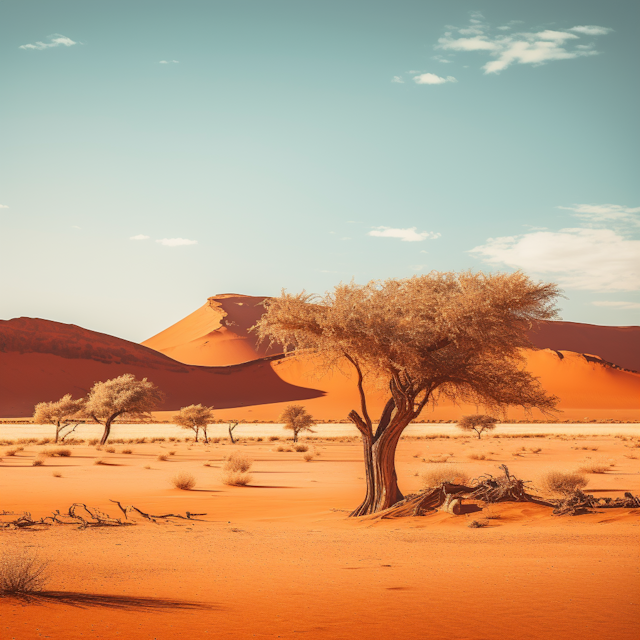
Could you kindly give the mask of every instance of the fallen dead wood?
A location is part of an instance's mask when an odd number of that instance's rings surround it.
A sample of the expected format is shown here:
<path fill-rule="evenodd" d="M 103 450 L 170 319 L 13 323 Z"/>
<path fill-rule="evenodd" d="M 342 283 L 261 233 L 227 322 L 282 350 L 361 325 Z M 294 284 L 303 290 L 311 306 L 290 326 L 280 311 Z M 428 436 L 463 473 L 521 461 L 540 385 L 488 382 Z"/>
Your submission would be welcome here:
<path fill-rule="evenodd" d="M 640 508 L 640 496 L 634 496 L 629 492 L 625 492 L 624 497 L 615 499 L 606 497 L 598 498 L 592 495 L 583 493 L 579 488 L 576 491 L 558 500 L 553 501 L 555 507 L 553 513 L 555 515 L 579 515 L 592 512 L 593 509 L 614 508 Z"/>
<path fill-rule="evenodd" d="M 527 487 L 530 483 L 519 479 L 510 473 L 506 465 L 500 465 L 504 475 L 496 478 L 490 475 L 481 476 L 473 486 L 467 486 L 444 483 L 437 487 L 427 489 L 419 493 L 410 495 L 383 511 L 361 517 L 361 521 L 425 515 L 426 512 L 442 509 L 455 515 L 462 513 L 462 499 L 480 501 L 491 504 L 502 502 L 527 502 L 553 508 L 553 515 L 576 515 L 589 512 L 595 508 L 640 508 L 640 498 L 627 492 L 624 498 L 598 498 L 584 494 L 579 490 L 558 500 L 545 500 L 528 492 Z"/>
<path fill-rule="evenodd" d="M 0 529 L 23 529 L 40 526 L 65 525 L 78 525 L 79 529 L 103 527 L 133 526 L 137 522 L 128 520 L 128 513 L 135 512 L 154 523 L 159 520 L 170 521 L 171 519 L 198 520 L 195 516 L 206 516 L 206 512 L 198 514 L 187 511 L 185 515 L 177 514 L 151 515 L 144 512 L 133 505 L 124 507 L 119 501 L 110 500 L 118 505 L 124 515 L 125 519 L 115 518 L 102 512 L 96 508 L 91 508 L 83 503 L 73 503 L 65 514 L 57 510 L 50 515 L 39 519 L 34 519 L 28 511 L 20 515 L 13 513 L 3 512 L 0 516 L 12 515 L 17 517 L 12 520 L 0 521 Z"/>

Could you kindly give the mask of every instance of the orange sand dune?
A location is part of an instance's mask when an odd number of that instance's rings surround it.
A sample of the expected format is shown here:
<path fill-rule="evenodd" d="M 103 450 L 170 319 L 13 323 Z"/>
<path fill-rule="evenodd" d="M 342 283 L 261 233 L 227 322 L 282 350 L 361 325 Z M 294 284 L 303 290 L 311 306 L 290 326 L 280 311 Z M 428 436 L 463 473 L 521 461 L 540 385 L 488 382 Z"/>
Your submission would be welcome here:
<path fill-rule="evenodd" d="M 640 374 L 611 367 L 599 359 L 567 351 L 559 352 L 546 349 L 537 351 L 530 350 L 526 351 L 527 367 L 549 393 L 559 396 L 561 400 L 559 406 L 562 412 L 558 416 L 558 420 L 611 419 L 626 421 L 640 421 Z M 347 367 L 344 373 L 337 372 L 318 378 L 313 362 L 297 358 L 287 358 L 272 362 L 272 367 L 277 376 L 288 383 L 299 386 L 311 386 L 322 391 L 325 395 L 307 400 L 304 404 L 313 415 L 323 420 L 345 418 L 351 409 L 360 407 L 355 378 Z M 276 420 L 286 403 L 274 403 L 267 406 L 253 406 L 238 410 L 220 412 L 219 417 L 224 418 L 233 414 L 247 420 Z M 425 409 L 421 417 L 426 420 L 450 420 L 476 411 L 475 406 L 462 405 L 456 406 L 449 402 L 441 402 L 433 409 Z M 370 408 L 371 415 L 379 416 L 386 399 L 385 394 L 373 392 Z M 508 415 L 512 419 L 525 419 L 525 413 L 520 410 L 511 410 Z M 534 411 L 532 419 L 546 419 L 540 412 Z"/>
<path fill-rule="evenodd" d="M 231 294 L 221 294 L 208 299 L 204 305 L 191 314 L 160 333 L 146 340 L 142 344 L 183 363 L 195 365 L 217 366 L 242 363 L 278 353 L 279 349 L 270 349 L 268 344 L 258 345 L 256 335 L 249 333 L 249 329 L 255 324 L 264 312 L 264 308 L 261 304 L 266 298 Z"/>
<path fill-rule="evenodd" d="M 528 336 L 537 348 L 571 351 L 596 355 L 605 360 L 623 368 L 635 371 L 640 371 L 640 326 L 603 326 L 570 322 L 543 322 Z"/>
<path fill-rule="evenodd" d="M 282 380 L 276 375 L 269 358 L 227 367 L 199 367 L 182 364 L 144 346 L 74 326 L 43 320 L 22 318 L 0 322 L 0 417 L 17 417 L 31 415 L 37 402 L 54 400 L 69 392 L 75 397 L 84 396 L 94 383 L 127 373 L 150 379 L 167 395 L 162 409 L 175 410 L 192 403 L 202 403 L 220 408 L 308 399 L 322 394 L 317 390 L 295 386 Z"/>
<path fill-rule="evenodd" d="M 199 402 L 217 407 L 219 418 L 236 417 L 243 420 L 276 420 L 287 403 L 301 400 L 318 420 L 344 419 L 352 408 L 359 406 L 355 385 L 348 369 L 346 375 L 338 372 L 318 379 L 312 361 L 274 356 L 227 367 L 205 367 L 182 364 L 149 348 L 71 325 L 32 319 L 17 319 L 0 322 L 0 376 L 3 382 L 0 392 L 0 417 L 30 416 L 37 402 L 56 399 L 69 392 L 76 397 L 83 396 L 94 383 L 128 372 L 151 380 L 167 394 L 162 410 L 174 411 L 185 405 Z M 565 351 L 527 351 L 528 367 L 547 391 L 560 397 L 561 420 L 597 419 L 640 420 L 640 374 L 617 369 L 596 358 Z M 424 419 L 454 419 L 476 408 L 444 403 L 422 415 Z M 385 396 L 373 394 L 371 409 L 372 416 L 379 415 Z M 525 418 L 521 412 L 511 411 L 510 419 Z M 533 419 L 544 417 L 534 413 Z"/>

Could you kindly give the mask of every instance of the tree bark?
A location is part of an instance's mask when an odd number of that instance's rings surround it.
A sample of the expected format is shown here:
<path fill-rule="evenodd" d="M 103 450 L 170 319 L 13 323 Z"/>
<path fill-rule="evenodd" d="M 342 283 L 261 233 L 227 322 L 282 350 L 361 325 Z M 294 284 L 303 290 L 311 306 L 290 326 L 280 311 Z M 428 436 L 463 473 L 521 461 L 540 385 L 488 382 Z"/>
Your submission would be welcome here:
<path fill-rule="evenodd" d="M 107 441 L 110 434 L 111 425 L 113 420 L 113 418 L 108 418 L 105 423 L 104 428 L 105 426 L 104 430 L 100 443 L 100 445 L 105 445 Z"/>

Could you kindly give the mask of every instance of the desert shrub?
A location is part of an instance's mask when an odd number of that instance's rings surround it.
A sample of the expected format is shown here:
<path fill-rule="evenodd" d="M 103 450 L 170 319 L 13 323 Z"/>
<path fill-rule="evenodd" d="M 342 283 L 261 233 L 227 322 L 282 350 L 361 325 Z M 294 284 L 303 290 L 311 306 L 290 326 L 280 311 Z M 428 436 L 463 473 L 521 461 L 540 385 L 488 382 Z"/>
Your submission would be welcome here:
<path fill-rule="evenodd" d="M 488 522 L 475 520 L 472 520 L 468 525 L 469 528 L 483 528 L 488 526 Z"/>
<path fill-rule="evenodd" d="M 287 450 L 285 446 L 281 445 L 279 445 L 276 449 L 277 452 L 283 452 Z"/>
<path fill-rule="evenodd" d="M 116 449 L 114 447 L 110 446 L 105 449 L 106 452 L 111 454 L 116 453 Z"/>
<path fill-rule="evenodd" d="M 93 464 L 96 465 L 104 465 L 106 464 L 103 458 L 96 458 Z"/>
<path fill-rule="evenodd" d="M 305 462 L 309 462 L 314 458 L 314 454 L 309 452 L 304 454 L 303 458 Z"/>
<path fill-rule="evenodd" d="M 543 475 L 540 480 L 540 484 L 541 488 L 551 493 L 564 494 L 573 493 L 575 490 L 584 488 L 588 484 L 589 480 L 584 474 L 576 472 L 564 472 L 555 470 L 551 470 Z"/>
<path fill-rule="evenodd" d="M 122 450 L 122 454 L 131 454 L 133 453 L 132 449 L 128 448 Z"/>
<path fill-rule="evenodd" d="M 245 473 L 251 468 L 253 461 L 245 454 L 234 452 L 228 456 L 223 468 L 224 471 L 237 472 Z"/>
<path fill-rule="evenodd" d="M 169 456 L 172 456 L 176 454 L 176 451 L 172 450 L 173 451 L 169 451 Z"/>
<path fill-rule="evenodd" d="M 42 438 L 36 443 L 39 445 L 44 445 L 48 444 L 52 442 L 51 438 Z"/>
<path fill-rule="evenodd" d="M 68 448 L 65 448 L 60 447 L 56 448 L 51 451 L 52 455 L 62 457 L 70 457 L 72 454 L 72 450 Z"/>
<path fill-rule="evenodd" d="M 58 478 L 62 477 L 61 473 L 59 472 L 54 472 L 52 475 L 53 477 Z"/>
<path fill-rule="evenodd" d="M 36 457 L 32 462 L 32 466 L 40 466 L 44 465 L 45 459 L 41 457 Z"/>
<path fill-rule="evenodd" d="M 472 460 L 485 460 L 486 458 L 487 457 L 483 454 L 482 454 L 473 453 L 468 455 L 468 458 Z"/>
<path fill-rule="evenodd" d="M 48 580 L 48 563 L 40 560 L 35 555 L 21 554 L 5 554 L 0 561 L 0 594 L 32 594 L 42 591 Z"/>
<path fill-rule="evenodd" d="M 541 452 L 542 450 L 541 448 L 537 447 L 533 448 L 531 448 L 530 451 L 535 454 L 537 454 Z"/>
<path fill-rule="evenodd" d="M 606 473 L 610 466 L 608 462 L 601 460 L 587 460 L 580 464 L 577 470 L 583 473 L 598 474 L 602 474 Z"/>
<path fill-rule="evenodd" d="M 7 449 L 5 452 L 5 456 L 6 456 L 10 457 L 15 456 L 19 449 L 17 448 L 10 448 L 12 449 Z"/>
<path fill-rule="evenodd" d="M 280 439 L 280 437 L 278 436 L 270 436 L 269 439 L 269 441 L 279 441 Z"/>
<path fill-rule="evenodd" d="M 196 485 L 196 480 L 194 476 L 186 472 L 181 472 L 172 478 L 172 483 L 175 488 L 182 490 L 192 490 Z"/>
<path fill-rule="evenodd" d="M 143 467 L 143 469 L 148 470 L 152 469 L 151 468 L 151 467 L 147 465 Z"/>
<path fill-rule="evenodd" d="M 262 442 L 263 440 L 263 438 L 261 437 L 257 437 L 254 439 L 258 442 Z"/>
<path fill-rule="evenodd" d="M 95 438 L 91 438 L 93 439 L 89 439 L 87 442 L 88 445 L 93 446 L 97 445 L 99 443 L 99 439 Z"/>
<path fill-rule="evenodd" d="M 168 459 L 168 455 L 164 454 L 161 454 L 157 456 L 157 460 L 160 461 L 167 461 Z"/>
<path fill-rule="evenodd" d="M 309 447 L 307 445 L 303 444 L 297 444 L 293 447 L 296 452 L 304 452 L 308 451 Z"/>
<path fill-rule="evenodd" d="M 44 450 L 38 453 L 39 458 L 40 457 L 45 458 L 49 458 L 54 456 L 55 455 L 53 451 L 54 450 Z"/>
<path fill-rule="evenodd" d="M 455 465 L 439 465 L 426 470 L 422 475 L 423 483 L 424 488 L 436 487 L 446 482 L 453 484 L 466 484 L 469 480 L 468 474 L 462 469 Z"/>
<path fill-rule="evenodd" d="M 448 461 L 449 457 L 443 454 L 438 454 L 433 456 L 426 459 L 427 462 L 432 463 L 445 463 Z"/>
<path fill-rule="evenodd" d="M 245 486 L 251 482 L 252 478 L 251 474 L 244 472 L 240 471 L 224 470 L 221 477 L 223 484 L 233 486 Z"/>

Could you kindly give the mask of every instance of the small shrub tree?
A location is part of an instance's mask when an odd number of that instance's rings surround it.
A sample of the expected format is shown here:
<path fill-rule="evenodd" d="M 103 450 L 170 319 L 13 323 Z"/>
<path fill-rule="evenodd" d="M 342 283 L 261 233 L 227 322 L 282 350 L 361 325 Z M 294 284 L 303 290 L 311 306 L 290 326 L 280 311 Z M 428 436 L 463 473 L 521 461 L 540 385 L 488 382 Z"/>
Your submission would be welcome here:
<path fill-rule="evenodd" d="M 299 432 L 305 431 L 314 433 L 312 428 L 316 423 L 313 418 L 302 405 L 290 404 L 285 409 L 278 420 L 284 423 L 284 428 L 293 431 L 293 442 L 297 442 Z"/>
<path fill-rule="evenodd" d="M 491 416 L 479 414 L 475 414 L 473 415 L 467 415 L 462 417 L 457 423 L 457 427 L 464 431 L 475 431 L 479 440 L 481 438 L 483 431 L 490 431 L 495 429 L 498 419 Z"/>
<path fill-rule="evenodd" d="M 85 411 L 95 422 L 104 425 L 104 431 L 99 444 L 103 445 L 107 442 L 112 424 L 115 420 L 124 416 L 131 418 L 151 420 L 150 412 L 158 407 L 164 396 L 153 383 L 145 379 L 137 380 L 133 374 L 125 374 L 116 378 L 101 382 L 95 383 L 89 393 L 85 406 Z"/>
<path fill-rule="evenodd" d="M 228 425 L 229 439 L 230 437 L 231 443 L 235 443 L 235 438 L 234 440 L 233 432 L 238 425 L 239 425 L 239 421 L 233 420 L 231 420 Z"/>
<path fill-rule="evenodd" d="M 172 422 L 177 425 L 185 429 L 191 429 L 195 434 L 195 441 L 198 442 L 199 432 L 202 431 L 204 442 L 209 443 L 207 431 L 208 425 L 213 419 L 213 407 L 208 407 L 198 404 L 181 408 L 179 412 L 172 417 Z"/>
<path fill-rule="evenodd" d="M 51 424 L 55 426 L 55 442 L 63 441 L 69 435 L 81 424 L 86 421 L 83 415 L 84 399 L 73 400 L 71 394 L 67 394 L 59 400 L 51 402 L 42 402 L 37 404 L 34 409 L 33 420 L 35 424 Z"/>

